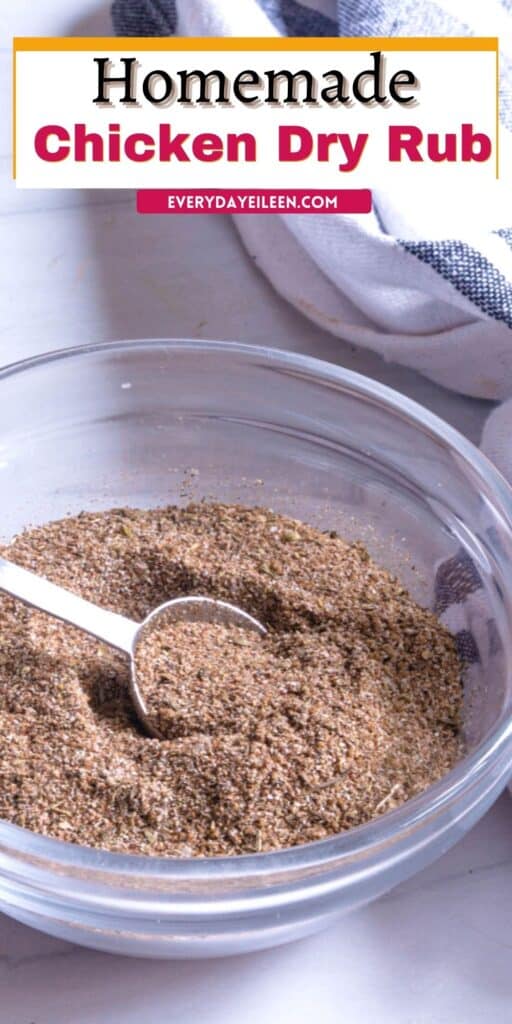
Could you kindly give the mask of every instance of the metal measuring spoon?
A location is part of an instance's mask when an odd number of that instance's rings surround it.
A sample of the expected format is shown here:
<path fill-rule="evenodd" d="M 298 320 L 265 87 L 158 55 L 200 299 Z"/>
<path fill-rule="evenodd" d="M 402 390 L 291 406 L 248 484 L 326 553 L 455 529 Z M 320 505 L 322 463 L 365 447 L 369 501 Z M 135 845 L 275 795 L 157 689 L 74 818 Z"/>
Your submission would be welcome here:
<path fill-rule="evenodd" d="M 173 599 L 157 607 L 139 624 L 119 614 L 103 609 L 63 588 L 0 557 L 0 589 L 25 603 L 74 626 L 130 656 L 130 694 L 136 714 L 148 733 L 154 736 L 159 735 L 151 723 L 150 716 L 137 679 L 136 654 L 138 646 L 142 639 L 160 623 L 197 622 L 241 627 L 262 635 L 266 633 L 265 627 L 250 615 L 232 604 L 204 596 L 188 596 Z"/>

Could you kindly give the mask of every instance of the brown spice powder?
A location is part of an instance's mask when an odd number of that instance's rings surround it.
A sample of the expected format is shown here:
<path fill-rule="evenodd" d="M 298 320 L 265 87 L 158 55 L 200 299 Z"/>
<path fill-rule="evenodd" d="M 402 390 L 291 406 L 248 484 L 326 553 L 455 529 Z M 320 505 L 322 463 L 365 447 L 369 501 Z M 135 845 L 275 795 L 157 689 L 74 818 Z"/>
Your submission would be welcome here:
<path fill-rule="evenodd" d="M 276 849 L 327 837 L 394 808 L 442 776 L 460 757 L 461 669 L 453 638 L 431 613 L 419 607 L 395 578 L 374 563 L 364 548 L 265 509 L 202 503 L 180 508 L 89 513 L 25 532 L 1 552 L 4 556 L 108 608 L 141 621 L 155 606 L 174 596 L 201 592 L 233 602 L 258 617 L 270 630 L 265 637 L 232 627 L 180 623 L 151 635 L 143 653 L 146 695 L 167 740 L 145 737 L 134 717 L 127 692 L 128 664 L 121 655 L 75 630 L 0 594 L 0 817 L 44 834 L 110 850 L 175 856 L 232 854 Z"/>

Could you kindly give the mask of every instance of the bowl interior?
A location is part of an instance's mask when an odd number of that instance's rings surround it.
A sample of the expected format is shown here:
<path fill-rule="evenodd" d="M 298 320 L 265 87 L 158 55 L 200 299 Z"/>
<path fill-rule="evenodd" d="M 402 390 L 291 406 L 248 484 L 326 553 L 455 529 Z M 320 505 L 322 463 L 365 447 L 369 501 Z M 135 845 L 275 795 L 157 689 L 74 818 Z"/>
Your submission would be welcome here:
<path fill-rule="evenodd" d="M 0 540 L 5 541 L 25 527 L 89 509 L 127 505 L 145 507 L 208 499 L 263 505 L 365 542 L 375 558 L 399 576 L 421 604 L 435 608 L 456 636 L 466 661 L 466 736 L 471 750 L 510 713 L 511 604 L 506 581 L 512 579 L 510 526 L 502 495 L 497 497 L 494 473 L 463 439 L 454 446 L 455 435 L 428 414 L 377 385 L 313 360 L 228 344 L 154 342 L 115 344 L 43 360 L 0 377 Z"/>

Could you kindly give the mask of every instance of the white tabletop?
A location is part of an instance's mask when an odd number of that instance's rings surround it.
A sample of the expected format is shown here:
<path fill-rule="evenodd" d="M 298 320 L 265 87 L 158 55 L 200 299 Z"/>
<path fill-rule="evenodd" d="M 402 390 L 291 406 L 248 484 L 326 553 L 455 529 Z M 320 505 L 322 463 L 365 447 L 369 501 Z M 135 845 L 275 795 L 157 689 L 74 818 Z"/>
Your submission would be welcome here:
<path fill-rule="evenodd" d="M 505 795 L 464 841 L 431 867 L 370 906 L 351 915 L 318 936 L 279 949 L 243 957 L 199 963 L 135 961 L 84 950 L 37 933 L 0 915 L 0 1024 L 240 1024 L 282 1020 L 304 1024 L 474 1024 L 512 1022 L 512 805 Z M 307 352 L 374 376 L 419 400 L 477 441 L 489 405 L 452 394 L 407 371 L 338 341 L 311 325 L 278 298 L 244 251 L 231 222 L 222 216 L 137 217 L 131 193 L 16 192 L 10 180 L 10 137 L 6 124 L 0 126 L 0 365 L 48 349 L 82 342 L 134 337 L 179 336 L 239 339 Z M 108 11 L 85 0 L 19 0 L 2 11 L 4 43 L 12 34 L 110 34 Z M 6 110 L 10 85 L 10 54 L 6 48 L 0 52 L 0 85 Z"/>

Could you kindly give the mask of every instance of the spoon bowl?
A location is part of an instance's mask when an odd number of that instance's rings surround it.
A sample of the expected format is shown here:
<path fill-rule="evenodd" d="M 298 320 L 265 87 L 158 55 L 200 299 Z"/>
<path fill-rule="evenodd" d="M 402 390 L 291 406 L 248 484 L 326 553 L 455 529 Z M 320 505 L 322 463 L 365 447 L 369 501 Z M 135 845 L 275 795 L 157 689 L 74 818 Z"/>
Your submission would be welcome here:
<path fill-rule="evenodd" d="M 192 622 L 234 626 L 247 629 L 263 635 L 267 630 L 258 620 L 236 606 L 220 600 L 196 595 L 175 598 L 157 607 L 140 624 L 122 615 L 99 607 L 93 603 L 5 559 L 0 558 L 0 590 L 22 601 L 78 628 L 128 655 L 130 659 L 130 679 L 129 690 L 133 706 L 139 720 L 148 734 L 163 739 L 152 724 L 137 676 L 136 659 L 138 644 L 145 637 L 161 623 Z"/>
<path fill-rule="evenodd" d="M 167 625 L 186 622 L 195 622 L 243 628 L 264 635 L 267 631 L 259 621 L 235 605 L 205 596 L 194 596 L 177 597 L 159 606 L 148 615 L 138 627 L 134 636 L 130 657 L 130 693 L 133 706 L 139 719 L 148 734 L 160 739 L 164 738 L 153 725 L 142 691 L 137 671 L 137 650 L 142 640 L 161 625 Z"/>

